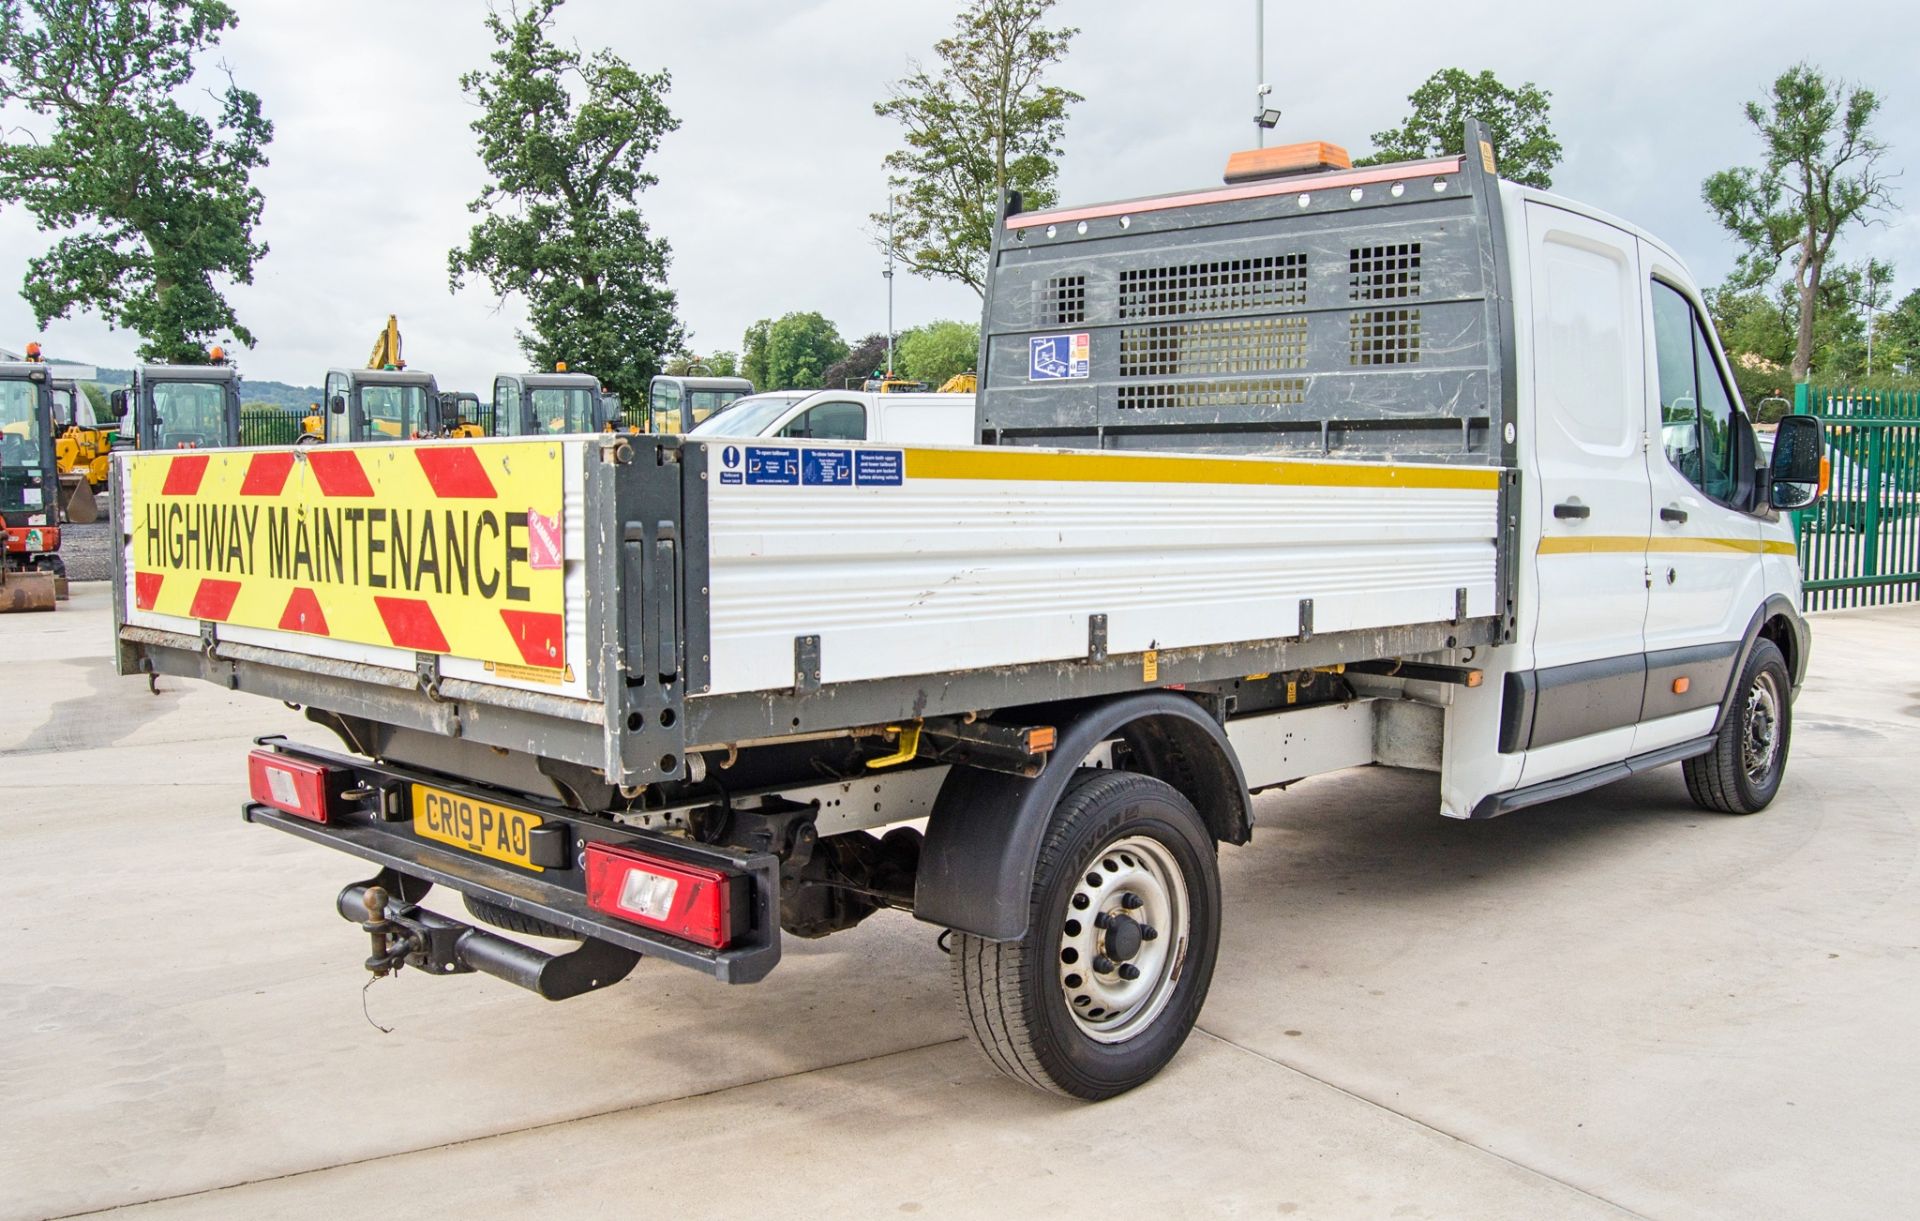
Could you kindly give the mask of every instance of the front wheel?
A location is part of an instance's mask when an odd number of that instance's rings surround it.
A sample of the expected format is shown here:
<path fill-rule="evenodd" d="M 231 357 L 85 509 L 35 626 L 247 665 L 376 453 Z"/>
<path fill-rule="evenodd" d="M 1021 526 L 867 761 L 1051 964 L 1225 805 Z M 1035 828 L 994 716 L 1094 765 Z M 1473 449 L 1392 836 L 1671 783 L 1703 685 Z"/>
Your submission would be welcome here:
<path fill-rule="evenodd" d="M 995 942 L 957 932 L 952 943 L 953 978 L 971 1038 L 991 1062 L 1007 1076 L 1045 1090 L 1086 1099 L 1108 1098 L 1144 1083 L 1168 1063 L 1184 1043 L 1204 1002 L 1216 957 L 1220 917 L 1220 890 L 1214 842 L 1200 815 L 1181 793 L 1161 781 L 1139 774 L 1085 769 L 1076 776 L 1052 814 L 1037 862 L 1026 937 L 1016 942 Z"/>
<path fill-rule="evenodd" d="M 1765 638 L 1757 640 L 1739 679 L 1739 689 L 1710 751 L 1685 762 L 1682 766 L 1690 796 L 1702 808 L 1730 814 L 1752 814 L 1766 807 L 1777 793 L 1786 767 L 1791 730 L 1791 684 L 1784 658 L 1777 645 Z"/>

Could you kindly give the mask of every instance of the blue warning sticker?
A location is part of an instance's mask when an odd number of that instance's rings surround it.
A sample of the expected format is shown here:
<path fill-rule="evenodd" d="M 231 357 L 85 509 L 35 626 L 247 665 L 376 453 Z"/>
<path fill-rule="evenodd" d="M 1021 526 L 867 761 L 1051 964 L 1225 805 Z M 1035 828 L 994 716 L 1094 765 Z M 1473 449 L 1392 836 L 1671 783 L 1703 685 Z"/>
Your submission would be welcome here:
<path fill-rule="evenodd" d="M 801 483 L 810 486 L 850 486 L 852 482 L 851 451 L 835 449 L 809 449 L 801 451 Z"/>
<path fill-rule="evenodd" d="M 742 457 L 740 447 L 730 444 L 723 448 L 721 456 L 722 469 L 719 474 L 719 482 L 724 485 L 740 485 L 743 481 L 743 473 L 741 467 Z"/>
<path fill-rule="evenodd" d="M 1090 376 L 1090 333 L 1075 333 L 1031 337 L 1029 381 L 1086 379 Z"/>
<path fill-rule="evenodd" d="M 800 481 L 800 467 L 798 451 L 785 448 L 747 446 L 745 452 L 745 482 L 750 485 L 798 485 Z"/>
<path fill-rule="evenodd" d="M 856 484 L 860 486 L 902 486 L 904 473 L 903 450 L 865 450 L 854 451 L 855 464 L 854 471 Z"/>

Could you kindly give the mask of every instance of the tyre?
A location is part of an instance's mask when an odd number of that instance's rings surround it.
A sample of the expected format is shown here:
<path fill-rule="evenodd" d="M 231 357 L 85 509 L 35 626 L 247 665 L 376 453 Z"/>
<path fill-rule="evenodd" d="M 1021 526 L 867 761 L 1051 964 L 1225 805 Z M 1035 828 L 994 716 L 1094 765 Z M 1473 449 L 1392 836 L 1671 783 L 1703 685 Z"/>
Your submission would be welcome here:
<path fill-rule="evenodd" d="M 1690 796 L 1703 809 L 1732 814 L 1752 814 L 1766 807 L 1776 795 L 1787 763 L 1791 730 L 1791 682 L 1782 653 L 1771 640 L 1758 639 L 1741 674 L 1735 699 L 1710 751 L 1684 762 L 1683 769 Z"/>
<path fill-rule="evenodd" d="M 1037 1088 L 1091 1101 L 1111 1097 L 1146 1082 L 1173 1058 L 1186 1039 L 1206 998 L 1218 948 L 1220 893 L 1215 844 L 1203 820 L 1183 794 L 1161 781 L 1135 773 L 1082 769 L 1060 799 L 1043 838 L 1032 887 L 1028 932 L 1019 942 L 994 942 L 956 931 L 952 939 L 952 976 L 970 1037 L 1001 1073 Z"/>
<path fill-rule="evenodd" d="M 463 893 L 462 898 L 468 912 L 481 921 L 504 930 L 531 936 L 569 940 L 581 940 L 579 934 L 545 920 Z"/>

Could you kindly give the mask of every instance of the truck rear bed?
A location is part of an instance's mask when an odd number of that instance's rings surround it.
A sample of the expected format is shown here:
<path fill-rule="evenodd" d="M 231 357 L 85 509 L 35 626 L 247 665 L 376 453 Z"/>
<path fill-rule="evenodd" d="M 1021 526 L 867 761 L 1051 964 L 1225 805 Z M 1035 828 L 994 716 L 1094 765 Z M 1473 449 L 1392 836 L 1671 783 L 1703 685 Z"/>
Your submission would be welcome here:
<path fill-rule="evenodd" d="M 609 781 L 633 785 L 683 775 L 689 753 L 747 742 L 939 715 L 1492 642 L 1498 635 L 1499 472 L 1480 467 L 995 449 L 903 449 L 822 443 L 705 444 L 611 436 L 121 456 L 115 509 L 122 542 L 118 595 L 122 670 L 196 675 L 351 717 L 436 732 L 604 770 Z M 317 540 L 328 512 L 359 530 L 326 562 L 290 569 L 296 548 L 274 521 L 308 522 Z M 466 531 L 471 579 L 456 587 L 444 536 Z M 482 473 L 495 496 L 427 476 L 447 469 Z"/>

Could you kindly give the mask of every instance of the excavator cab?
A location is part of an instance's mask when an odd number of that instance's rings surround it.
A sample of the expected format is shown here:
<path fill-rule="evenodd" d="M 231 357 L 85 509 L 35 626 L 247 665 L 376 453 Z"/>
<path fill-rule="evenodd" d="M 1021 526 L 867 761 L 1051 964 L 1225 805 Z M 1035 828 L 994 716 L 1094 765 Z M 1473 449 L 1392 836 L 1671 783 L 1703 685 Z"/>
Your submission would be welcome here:
<path fill-rule="evenodd" d="M 332 369 L 325 375 L 323 405 L 306 417 L 298 443 L 398 441 L 439 435 L 439 392 L 434 377 L 427 373 L 395 368 L 376 369 Z"/>
<path fill-rule="evenodd" d="M 149 365 L 136 368 L 130 389 L 112 393 L 115 414 L 132 415 L 136 448 L 143 450 L 162 450 L 240 446 L 240 408 L 238 372 L 231 365 Z"/>
<path fill-rule="evenodd" d="M 543 436 L 608 431 L 619 422 L 609 405 L 618 401 L 603 394 L 597 378 L 587 374 L 565 372 L 564 366 L 554 373 L 501 374 L 495 379 L 493 391 L 496 436 Z"/>
<path fill-rule="evenodd" d="M 54 442 L 50 369 L 37 361 L 0 362 L 0 522 L 4 522 L 4 560 L 0 562 L 0 610 L 52 609 L 57 584 L 64 579 L 64 565 L 59 555 L 60 531 L 57 519 L 58 480 Z"/>
<path fill-rule="evenodd" d="M 470 392 L 441 391 L 438 396 L 438 413 L 436 419 L 436 435 L 458 438 L 476 438 L 492 435 L 478 396 Z"/>

